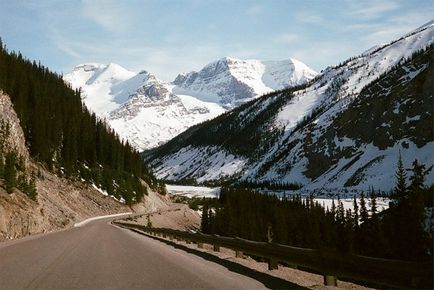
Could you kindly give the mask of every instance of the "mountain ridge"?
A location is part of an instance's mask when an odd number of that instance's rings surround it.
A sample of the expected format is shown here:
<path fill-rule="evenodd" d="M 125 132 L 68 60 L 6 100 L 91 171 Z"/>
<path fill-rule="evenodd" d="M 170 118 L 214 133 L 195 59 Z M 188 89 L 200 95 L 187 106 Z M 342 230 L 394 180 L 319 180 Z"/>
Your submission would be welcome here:
<path fill-rule="evenodd" d="M 394 172 L 382 172 L 387 164 L 391 169 L 396 164 L 389 164 L 397 155 L 398 148 L 387 144 L 388 152 L 384 157 L 380 157 L 385 148 L 375 146 L 371 148 L 368 142 L 360 137 L 354 139 L 343 136 L 335 140 L 330 136 L 330 142 L 322 137 L 334 124 L 336 117 L 347 110 L 361 95 L 364 101 L 368 96 L 360 93 L 378 79 L 399 67 L 402 79 L 398 78 L 397 82 L 402 84 L 407 77 L 410 83 L 426 79 L 429 64 L 410 63 L 409 67 L 404 63 L 432 44 L 434 37 L 434 26 L 429 25 L 371 51 L 351 58 L 335 66 L 327 68 L 311 82 L 305 86 L 294 90 L 286 90 L 259 98 L 216 119 L 191 129 L 158 148 L 147 153 L 149 160 L 154 159 L 152 166 L 160 178 L 171 180 L 195 180 L 199 182 L 221 182 L 225 180 L 250 180 L 304 183 L 307 190 L 320 190 L 343 187 L 351 177 L 338 174 L 347 171 L 359 174 L 358 183 L 351 186 L 356 190 L 366 190 L 370 185 L 382 190 L 390 190 Z M 407 148 L 402 148 L 403 154 L 413 147 L 410 156 L 420 158 L 430 169 L 432 161 L 427 154 L 433 144 L 430 140 L 424 150 L 410 142 Z M 414 121 L 414 126 L 425 126 L 427 115 L 417 121 L 415 116 L 407 116 Z M 421 96 L 413 96 L 429 102 L 432 96 L 426 89 Z M 384 84 L 393 94 L 397 89 L 384 78 Z M 428 63 L 430 50 L 421 52 L 423 60 Z M 330 154 L 336 155 L 340 149 L 348 154 L 332 158 Z M 357 155 L 363 153 L 366 159 L 357 160 Z M 412 162 L 407 155 L 405 162 L 407 167 Z M 361 129 L 368 133 L 376 127 Z M 387 99 L 388 94 L 384 93 L 380 99 Z M 365 148 L 365 153 L 356 148 Z M 397 137 L 394 144 L 401 140 Z M 429 176 L 433 175 L 432 169 Z"/>
<path fill-rule="evenodd" d="M 96 113 L 98 117 L 105 119 L 110 125 L 124 140 L 128 140 L 132 145 L 140 150 L 148 149 L 163 144 L 181 132 L 194 125 L 213 118 L 225 112 L 230 106 L 226 106 L 217 99 L 201 98 L 197 92 L 182 91 L 176 83 L 180 83 L 180 75 L 174 82 L 170 83 L 160 80 L 155 75 L 143 70 L 137 74 L 127 70 L 116 64 L 109 64 L 85 63 L 75 67 L 71 73 L 64 76 L 64 80 L 70 84 L 72 88 L 81 90 L 83 100 L 87 107 Z M 307 81 L 314 73 L 307 66 L 295 60 L 288 61 L 270 61 L 279 68 L 277 74 L 268 82 L 275 81 L 281 87 L 291 84 L 292 77 L 296 83 Z M 232 77 L 232 83 L 237 85 L 240 91 L 238 98 L 240 101 L 237 105 L 258 96 L 252 84 L 247 84 Z M 241 62 L 233 58 L 226 57 L 215 61 L 224 74 L 235 74 L 233 67 L 229 73 L 228 62 Z M 227 90 L 234 89 L 227 84 L 219 82 L 218 76 L 211 74 L 208 81 Z M 303 69 L 291 71 L 288 65 L 294 63 Z M 238 75 L 248 74 L 249 70 L 238 73 Z M 258 64 L 262 65 L 260 61 L 250 60 Z M 280 68 L 276 64 L 287 64 Z M 209 71 L 210 64 L 205 66 Z M 247 91 L 249 96 L 242 95 Z M 229 103 L 235 103 L 231 99 Z"/>
<path fill-rule="evenodd" d="M 204 66 L 199 72 L 193 71 L 186 74 L 178 75 L 172 83 L 175 85 L 174 91 L 176 92 L 198 96 L 200 99 L 219 103 L 223 106 L 229 108 L 235 107 L 258 96 L 277 90 L 292 86 L 296 86 L 311 80 L 317 73 L 301 62 L 292 58 L 279 61 L 264 61 L 253 59 L 243 60 L 230 57 L 223 57 Z"/>

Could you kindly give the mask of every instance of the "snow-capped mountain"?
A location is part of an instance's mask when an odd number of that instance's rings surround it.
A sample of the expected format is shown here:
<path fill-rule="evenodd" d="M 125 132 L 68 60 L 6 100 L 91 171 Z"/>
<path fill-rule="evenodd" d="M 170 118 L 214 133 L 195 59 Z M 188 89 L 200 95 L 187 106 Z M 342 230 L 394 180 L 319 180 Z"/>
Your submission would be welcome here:
<path fill-rule="evenodd" d="M 173 90 L 176 93 L 192 95 L 202 100 L 218 103 L 228 108 L 232 108 L 248 101 L 255 97 L 291 86 L 301 85 L 314 78 L 317 73 L 300 61 L 293 59 L 278 61 L 242 60 L 229 57 L 225 57 L 207 65 L 198 72 L 193 71 L 187 74 L 179 74 L 173 82 L 175 86 Z"/>
<path fill-rule="evenodd" d="M 73 72 L 64 76 L 65 81 L 69 82 L 74 89 L 81 88 L 83 99 L 87 107 L 100 117 L 106 119 L 109 124 L 123 139 L 127 140 L 138 149 L 142 150 L 160 145 L 193 125 L 217 116 L 225 111 L 217 104 L 204 102 L 189 96 L 175 95 L 171 92 L 171 85 L 158 79 L 153 75 L 145 71 L 136 74 L 116 64 L 100 64 L 90 63 L 76 66 Z"/>
<path fill-rule="evenodd" d="M 222 114 L 228 109 L 266 92 L 306 82 L 314 76 L 315 72 L 302 63 L 295 60 L 262 62 L 255 60 L 243 61 L 230 58 L 224 58 L 207 66 L 199 72 L 198 77 L 193 79 L 193 73 L 186 75 L 183 83 L 182 76 L 178 76 L 174 83 L 166 83 L 148 72 L 143 71 L 137 74 L 113 63 L 107 65 L 94 63 L 81 64 L 75 67 L 72 72 L 64 76 L 64 80 L 69 83 L 75 89 L 81 88 L 84 102 L 98 116 L 107 120 L 110 125 L 119 135 L 141 151 L 160 145 L 192 126 Z M 205 82 L 205 86 L 200 86 L 201 82 Z M 192 82 L 191 86 L 187 85 Z"/>
<path fill-rule="evenodd" d="M 89 108 L 99 116 L 102 116 L 111 111 L 119 107 L 141 84 L 139 82 L 132 86 L 122 86 L 121 84 L 125 81 L 134 77 L 136 74 L 116 64 L 111 63 L 107 65 L 94 63 L 88 63 L 76 66 L 71 73 L 64 76 L 64 80 L 68 82 L 75 89 L 82 88 L 82 97 L 87 107 Z"/>
<path fill-rule="evenodd" d="M 303 87 L 284 90 L 256 99 L 217 118 L 196 126 L 160 147 L 146 153 L 158 177 L 170 180 L 195 180 L 199 182 L 226 180 L 252 180 L 302 183 L 307 191 L 316 190 L 320 192 L 342 190 L 366 190 L 372 186 L 376 189 L 390 190 L 395 183 L 394 171 L 400 151 L 405 167 L 409 170 L 415 157 L 424 164 L 428 173 L 425 181 L 431 185 L 434 178 L 434 139 L 432 133 L 432 117 L 434 64 L 432 58 L 434 51 L 434 24 L 430 23 L 390 43 L 374 48 L 333 67 L 328 68 Z"/>

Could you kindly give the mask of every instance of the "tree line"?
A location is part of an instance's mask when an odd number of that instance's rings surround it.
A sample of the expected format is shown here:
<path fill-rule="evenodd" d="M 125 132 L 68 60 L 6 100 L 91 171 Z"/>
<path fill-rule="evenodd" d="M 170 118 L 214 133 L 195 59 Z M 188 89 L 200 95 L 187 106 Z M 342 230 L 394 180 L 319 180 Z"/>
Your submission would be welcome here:
<path fill-rule="evenodd" d="M 121 140 L 118 136 L 105 122 L 87 109 L 83 103 L 79 90 L 74 90 L 64 82 L 62 76 L 53 72 L 39 63 L 29 61 L 19 53 L 8 51 L 0 41 L 0 89 L 9 95 L 19 119 L 25 135 L 26 144 L 32 158 L 50 170 L 68 178 L 78 180 L 82 179 L 95 184 L 109 193 L 119 198 L 123 197 L 128 204 L 140 201 L 147 192 L 140 179 L 144 180 L 153 189 L 160 190 L 164 188 L 144 163 L 140 154 L 127 142 Z"/>
<path fill-rule="evenodd" d="M 415 160 L 412 170 L 413 174 L 410 179 L 410 184 L 406 184 L 403 168 L 399 166 L 397 171 L 398 181 L 389 209 L 378 213 L 375 192 L 373 191 L 366 196 L 362 194 L 359 202 L 354 198 L 353 209 L 345 209 L 341 200 L 333 201 L 331 208 L 325 208 L 315 201 L 312 196 L 304 198 L 298 195 L 280 198 L 274 195 L 265 195 L 245 187 L 222 187 L 218 203 L 204 203 L 201 224 L 202 232 L 227 236 L 235 236 L 251 240 L 273 242 L 300 247 L 331 250 L 346 253 L 352 253 L 378 257 L 409 260 L 423 260 L 432 259 L 433 245 L 432 233 L 426 228 L 426 207 L 432 207 L 433 193 L 433 188 L 426 189 L 423 182 L 425 174 L 424 166 Z"/>

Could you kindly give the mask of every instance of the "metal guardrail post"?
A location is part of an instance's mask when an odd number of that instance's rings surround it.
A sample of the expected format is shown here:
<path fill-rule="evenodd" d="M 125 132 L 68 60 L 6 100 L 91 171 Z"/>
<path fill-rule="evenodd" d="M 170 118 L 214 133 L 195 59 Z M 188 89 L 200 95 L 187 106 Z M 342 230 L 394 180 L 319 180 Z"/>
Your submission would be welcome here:
<path fill-rule="evenodd" d="M 244 258 L 244 255 L 242 251 L 240 251 L 236 250 L 235 253 L 236 258 Z"/>
<path fill-rule="evenodd" d="M 270 258 L 268 262 L 268 270 L 273 270 L 278 269 L 278 261 L 275 259 Z"/>
<path fill-rule="evenodd" d="M 287 267 L 294 269 L 298 269 L 298 265 L 294 264 L 287 264 Z"/>
<path fill-rule="evenodd" d="M 327 286 L 336 286 L 337 288 L 337 280 L 336 276 L 328 275 L 324 275 L 324 285 Z"/>

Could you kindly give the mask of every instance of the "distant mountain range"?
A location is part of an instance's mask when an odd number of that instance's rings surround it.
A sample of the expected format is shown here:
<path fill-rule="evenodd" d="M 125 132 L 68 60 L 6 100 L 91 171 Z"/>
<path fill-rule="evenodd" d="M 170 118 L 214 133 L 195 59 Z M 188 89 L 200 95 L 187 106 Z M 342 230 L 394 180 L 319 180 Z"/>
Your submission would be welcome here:
<path fill-rule="evenodd" d="M 158 177 L 168 180 L 194 182 L 253 181 L 294 182 L 304 184 L 303 190 L 325 193 L 346 190 L 366 190 L 371 187 L 382 190 L 392 190 L 395 180 L 395 170 L 399 154 L 403 157 L 405 168 L 409 170 L 415 157 L 425 165 L 427 175 L 425 181 L 432 185 L 434 178 L 434 139 L 432 130 L 433 110 L 433 82 L 434 68 L 433 59 L 434 25 L 432 22 L 390 43 L 372 48 L 333 67 L 329 67 L 309 81 L 303 86 L 276 92 L 250 101 L 212 120 L 194 126 L 165 144 L 146 153 L 146 158 L 150 161 Z M 207 71 L 220 71 L 219 67 L 225 67 L 224 60 L 208 66 L 198 73 L 192 73 L 178 77 L 175 83 L 189 92 L 204 90 L 209 87 L 206 80 Z M 228 92 L 221 95 L 224 104 L 233 104 L 237 99 Z M 272 82 L 262 76 L 264 86 L 269 87 Z M 231 78 L 219 77 L 226 83 L 232 83 Z M 243 68 L 248 66 L 244 63 L 234 66 Z M 249 99 L 248 94 L 241 94 L 245 99 Z M 237 62 L 226 58 L 226 62 Z"/>
<path fill-rule="evenodd" d="M 76 66 L 72 72 L 64 76 L 64 80 L 75 89 L 81 88 L 84 101 L 88 108 L 101 117 L 106 119 L 110 125 L 118 134 L 140 150 L 148 149 L 163 144 L 191 126 L 213 118 L 241 104 L 258 97 L 263 94 L 305 83 L 315 77 L 316 73 L 304 64 L 294 59 L 278 61 L 242 60 L 226 57 L 207 65 L 198 72 L 193 72 L 178 75 L 172 83 L 164 82 L 145 70 L 137 74 L 115 64 L 103 64 L 89 63 Z"/>

